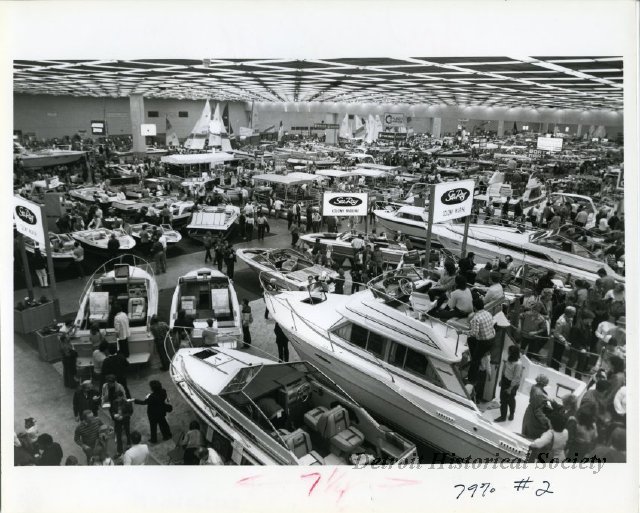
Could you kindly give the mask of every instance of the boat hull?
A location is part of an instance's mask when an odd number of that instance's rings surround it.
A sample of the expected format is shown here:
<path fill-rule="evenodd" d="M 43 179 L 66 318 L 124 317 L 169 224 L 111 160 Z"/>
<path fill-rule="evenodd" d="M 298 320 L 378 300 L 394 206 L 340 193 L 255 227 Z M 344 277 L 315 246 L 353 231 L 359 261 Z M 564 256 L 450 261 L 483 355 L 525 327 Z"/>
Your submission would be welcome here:
<path fill-rule="evenodd" d="M 84 153 L 81 152 L 77 153 L 67 154 L 37 155 L 21 156 L 22 163 L 24 168 L 37 168 L 64 165 L 78 161 L 84 156 Z"/>
<path fill-rule="evenodd" d="M 307 343 L 294 332 L 282 327 L 301 359 L 309 361 L 336 382 L 350 395 L 373 415 L 381 420 L 390 427 L 434 449 L 439 453 L 454 456 L 480 458 L 495 458 L 497 452 L 500 457 L 513 458 L 513 453 L 501 451 L 498 446 L 488 441 L 484 442 L 472 434 L 465 431 L 452 424 L 453 418 L 446 419 L 440 417 L 436 408 L 416 397 L 408 399 L 406 394 L 398 393 L 382 381 L 365 372 L 334 357 L 331 352 Z"/>

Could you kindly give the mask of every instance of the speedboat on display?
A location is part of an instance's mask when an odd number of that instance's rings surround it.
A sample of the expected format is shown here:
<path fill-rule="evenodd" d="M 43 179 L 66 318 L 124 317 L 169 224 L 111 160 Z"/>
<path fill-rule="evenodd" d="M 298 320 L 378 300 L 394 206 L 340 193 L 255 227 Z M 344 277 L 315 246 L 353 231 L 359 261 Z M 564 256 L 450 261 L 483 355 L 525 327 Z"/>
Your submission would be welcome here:
<path fill-rule="evenodd" d="M 324 232 L 318 233 L 303 234 L 300 238 L 306 248 L 312 249 L 318 238 L 321 245 L 322 251 L 326 251 L 327 247 L 331 247 L 332 255 L 332 259 L 341 265 L 344 260 L 353 258 L 354 254 L 352 244 L 353 239 L 357 236 L 363 239 L 368 245 L 373 250 L 376 245 L 380 248 L 383 256 L 383 267 L 391 266 L 395 267 L 400 264 L 409 261 L 418 260 L 425 253 L 414 250 L 407 250 L 406 245 L 383 236 L 369 234 L 365 234 L 360 232 L 345 232 L 339 233 Z"/>
<path fill-rule="evenodd" d="M 69 196 L 73 199 L 79 200 L 88 203 L 93 203 L 97 202 L 109 206 L 118 199 L 118 194 L 112 191 L 103 189 L 102 187 L 80 187 L 69 191 Z"/>
<path fill-rule="evenodd" d="M 524 373 L 516 399 L 518 406 L 513 420 L 498 424 L 492 421 L 498 416 L 496 400 L 479 410 L 463 380 L 468 360 L 466 332 L 469 328 L 467 319 L 451 319 L 446 323 L 430 316 L 427 288 L 434 282 L 412 266 L 385 273 L 370 282 L 367 289 L 349 296 L 329 294 L 320 300 L 311 298 L 307 292 L 265 290 L 265 300 L 271 316 L 283 330 L 301 359 L 309 361 L 332 379 L 381 422 L 442 453 L 483 458 L 503 457 L 526 460 L 531 441 L 521 435 L 523 417 L 536 376 L 543 373 L 549 378 L 548 390 L 551 399 L 559 400 L 566 394 L 581 395 L 586 388 L 586 383 L 522 357 Z M 507 317 L 502 312 L 503 300 L 499 299 L 486 306 L 499 326 L 500 342 L 495 349 L 490 382 L 485 384 L 483 398 L 489 401 L 499 396 L 499 380 L 508 346 L 512 345 Z"/>
<path fill-rule="evenodd" d="M 74 260 L 73 250 L 74 248 L 74 239 L 68 234 L 64 233 L 60 234 L 49 232 L 49 238 L 50 242 L 52 259 L 54 266 L 61 267 L 68 267 Z M 24 237 L 25 249 L 28 253 L 34 253 L 36 247 L 39 247 L 43 255 L 45 254 L 45 248 L 40 247 L 34 240 L 28 237 Z"/>
<path fill-rule="evenodd" d="M 327 267 L 314 263 L 310 255 L 297 250 L 288 248 L 279 249 L 243 248 L 236 251 L 236 256 L 260 275 L 264 274 L 275 281 L 277 285 L 288 290 L 307 290 L 309 283 L 309 277 L 313 278 L 318 277 L 329 281 L 338 277 L 338 273 Z M 329 292 L 334 286 L 329 283 Z"/>
<path fill-rule="evenodd" d="M 182 240 L 182 235 L 177 231 L 172 228 L 172 226 L 167 224 L 155 225 L 147 223 L 140 223 L 136 224 L 129 225 L 129 234 L 137 240 L 139 240 L 139 233 L 143 225 L 146 225 L 150 233 L 154 231 L 155 227 L 159 229 L 160 233 L 166 237 L 167 244 L 170 245 L 176 244 Z"/>
<path fill-rule="evenodd" d="M 193 345 L 201 345 L 203 329 L 208 326 L 207 320 L 212 319 L 218 331 L 217 341 L 219 346 L 234 349 L 243 339 L 241 317 L 241 309 L 233 283 L 225 274 L 217 270 L 205 267 L 191 271 L 179 279 L 172 298 L 169 324 L 172 329 L 182 327 L 176 322 L 182 309 L 186 318 L 193 322 L 193 328 L 188 335 Z"/>
<path fill-rule="evenodd" d="M 111 207 L 124 217 L 130 217 L 141 211 L 142 209 L 146 208 L 147 216 L 152 217 L 158 216 L 159 217 L 161 209 L 165 206 L 169 206 L 175 199 L 175 197 L 154 197 L 150 197 L 135 199 L 118 199 L 112 202 Z"/>
<path fill-rule="evenodd" d="M 412 442 L 382 426 L 334 382 L 310 363 L 304 362 L 279 363 L 241 351 L 213 348 L 188 348 L 178 350 L 172 360 L 170 375 L 180 394 L 203 422 L 207 425 L 208 441 L 213 443 L 221 454 L 239 464 L 272 465 L 345 465 L 380 458 L 390 464 L 400 461 L 415 461 L 417 448 Z"/>
<path fill-rule="evenodd" d="M 171 217 L 172 221 L 172 226 L 177 227 L 182 227 L 188 224 L 191 219 L 195 205 L 194 201 L 189 200 L 184 201 L 175 201 L 170 204 Z"/>
<path fill-rule="evenodd" d="M 206 233 L 210 233 L 224 237 L 228 236 L 235 222 L 240 215 L 240 211 L 239 207 L 228 205 L 222 205 L 218 206 L 205 206 L 200 210 L 194 211 L 189 222 L 186 227 L 189 236 L 201 241 Z"/>
<path fill-rule="evenodd" d="M 121 228 L 109 229 L 103 227 L 98 229 L 91 229 L 73 232 L 70 235 L 88 249 L 101 252 L 108 252 L 108 242 L 114 233 L 120 244 L 119 251 L 128 251 L 134 248 L 136 244 L 135 240 Z"/>
<path fill-rule="evenodd" d="M 551 263 L 553 268 L 560 266 L 577 269 L 595 274 L 602 267 L 615 278 L 624 281 L 624 277 L 615 272 L 600 256 L 590 251 L 581 245 L 561 234 L 559 230 L 524 230 L 512 227 L 480 224 L 471 224 L 468 231 L 467 250 L 475 253 L 479 260 L 493 260 L 496 255 L 510 254 L 516 263 L 529 263 L 549 268 Z M 453 253 L 460 253 L 464 230 L 464 224 L 444 223 L 433 225 L 432 233 L 442 246 Z"/>
<path fill-rule="evenodd" d="M 152 351 L 153 336 L 149 329 L 149 319 L 158 312 L 158 288 L 151 265 L 143 260 L 127 254 L 126 261 L 132 261 L 132 265 L 121 263 L 124 259 L 113 259 L 97 269 L 89 279 L 81 295 L 77 315 L 69 333 L 72 344 L 79 354 L 79 366 L 90 366 L 92 362 L 92 353 L 95 348 L 89 339 L 91 325 L 96 324 L 104 334 L 108 342 L 115 343 L 114 318 L 120 308 L 126 313 L 129 321 L 130 333 L 128 339 L 130 356 L 128 357 L 129 363 L 146 363 L 150 358 Z"/>
<path fill-rule="evenodd" d="M 83 151 L 76 151 L 61 149 L 45 149 L 34 152 L 30 152 L 18 143 L 14 141 L 14 153 L 15 157 L 20 159 L 24 168 L 38 168 L 63 165 L 69 164 L 78 161 L 87 154 Z"/>
<path fill-rule="evenodd" d="M 428 211 L 423 207 L 410 205 L 406 205 L 395 209 L 378 209 L 374 210 L 377 221 L 387 232 L 395 234 L 401 233 L 413 239 L 426 240 L 426 229 L 428 218 Z"/>

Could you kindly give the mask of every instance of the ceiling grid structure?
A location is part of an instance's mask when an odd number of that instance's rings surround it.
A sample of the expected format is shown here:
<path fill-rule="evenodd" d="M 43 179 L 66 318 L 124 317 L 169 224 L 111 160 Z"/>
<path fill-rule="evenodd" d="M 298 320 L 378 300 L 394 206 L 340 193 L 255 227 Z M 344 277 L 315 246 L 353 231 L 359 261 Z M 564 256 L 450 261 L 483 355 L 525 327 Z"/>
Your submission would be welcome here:
<path fill-rule="evenodd" d="M 594 57 L 543 56 L 539 57 L 452 57 L 352 58 L 293 60 L 287 59 L 219 59 L 79 60 L 13 61 L 14 93 L 107 97 L 127 97 L 137 93 L 149 98 L 208 99 L 223 101 L 380 103 L 416 105 L 450 105 L 519 108 L 545 108 L 619 111 L 623 109 L 623 61 L 621 57 L 609 56 Z"/>

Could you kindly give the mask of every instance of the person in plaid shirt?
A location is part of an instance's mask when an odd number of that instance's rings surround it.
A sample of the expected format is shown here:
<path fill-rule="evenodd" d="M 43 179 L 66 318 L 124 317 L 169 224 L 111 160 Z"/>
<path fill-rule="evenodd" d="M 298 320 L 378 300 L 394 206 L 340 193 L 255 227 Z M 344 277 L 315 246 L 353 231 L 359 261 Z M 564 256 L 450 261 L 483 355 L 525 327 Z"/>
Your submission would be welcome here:
<path fill-rule="evenodd" d="M 480 298 L 475 298 L 473 302 L 474 313 L 470 321 L 470 329 L 468 333 L 468 343 L 471 361 L 468 375 L 468 379 L 475 382 L 480 362 L 484 354 L 490 351 L 496 334 L 494 326 L 494 322 L 492 314 L 484 309 L 484 301 Z"/>

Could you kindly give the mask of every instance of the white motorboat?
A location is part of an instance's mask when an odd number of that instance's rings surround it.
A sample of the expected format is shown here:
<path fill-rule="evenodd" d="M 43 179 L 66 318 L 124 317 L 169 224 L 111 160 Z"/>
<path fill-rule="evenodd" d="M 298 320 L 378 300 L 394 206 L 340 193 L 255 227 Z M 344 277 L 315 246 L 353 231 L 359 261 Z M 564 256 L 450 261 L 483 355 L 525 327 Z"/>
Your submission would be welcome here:
<path fill-rule="evenodd" d="M 152 352 L 153 336 L 149 329 L 149 321 L 152 316 L 157 314 L 158 304 L 158 288 L 151 265 L 143 260 L 128 254 L 126 259 L 133 264 L 122 263 L 125 259 L 113 259 L 97 269 L 89 279 L 80 297 L 79 308 L 73 325 L 69 333 L 72 344 L 79 354 L 79 366 L 91 366 L 94 347 L 89 339 L 91 325 L 96 324 L 104 334 L 108 341 L 115 344 L 114 317 L 119 306 L 126 313 L 129 321 L 130 335 L 128 339 L 130 355 L 128 359 L 131 364 L 148 362 Z"/>
<path fill-rule="evenodd" d="M 548 268 L 560 267 L 577 269 L 594 274 L 603 267 L 612 276 L 623 281 L 624 277 L 618 274 L 602 260 L 602 256 L 592 252 L 564 235 L 558 230 L 523 230 L 513 227 L 479 224 L 470 224 L 468 233 L 467 250 L 475 253 L 479 260 L 491 260 L 497 255 L 510 254 L 516 263 L 530 263 Z M 460 253 L 465 225 L 452 223 L 433 224 L 432 233 L 442 246 L 454 253 Z"/>
<path fill-rule="evenodd" d="M 224 273 L 207 267 L 203 267 L 192 271 L 179 278 L 178 283 L 173 294 L 170 313 L 170 328 L 181 328 L 176 322 L 180 310 L 184 310 L 186 318 L 193 322 L 193 328 L 189 334 L 189 338 L 194 346 L 202 343 L 202 330 L 208 326 L 207 320 L 211 319 L 218 330 L 218 346 L 234 349 L 243 339 L 242 333 L 241 310 L 233 283 Z"/>
<path fill-rule="evenodd" d="M 555 192 L 548 195 L 548 197 L 541 205 L 541 209 L 544 209 L 547 205 L 553 208 L 556 212 L 565 205 L 569 207 L 569 209 L 573 210 L 572 206 L 576 204 L 576 207 L 586 209 L 588 216 L 585 228 L 589 229 L 595 227 L 595 218 L 598 212 L 598 209 L 594 203 L 592 198 L 583 195 L 557 192 Z M 611 208 L 606 208 L 605 210 L 610 212 Z"/>
<path fill-rule="evenodd" d="M 74 239 L 69 234 L 63 233 L 60 234 L 49 232 L 49 237 L 51 248 L 51 255 L 54 266 L 61 267 L 66 267 L 72 263 L 74 259 L 73 253 L 74 245 Z M 44 256 L 45 254 L 45 248 L 39 246 L 39 244 L 29 237 L 24 237 L 25 249 L 28 253 L 33 254 L 38 246 Z"/>
<path fill-rule="evenodd" d="M 20 159 L 24 168 L 38 168 L 63 165 L 69 164 L 78 161 L 87 154 L 83 151 L 76 151 L 60 149 L 45 149 L 34 152 L 30 152 L 23 147 L 18 143 L 14 141 L 14 157 Z"/>
<path fill-rule="evenodd" d="M 184 201 L 175 201 L 170 204 L 171 218 L 171 222 L 174 227 L 184 226 L 190 222 L 195 206 L 194 202 L 190 200 Z"/>
<path fill-rule="evenodd" d="M 121 228 L 112 229 L 102 228 L 97 229 L 91 229 L 72 232 L 70 235 L 88 249 L 104 253 L 108 251 L 108 242 L 114 233 L 120 244 L 119 251 L 128 251 L 134 248 L 136 243 L 134 239 Z"/>
<path fill-rule="evenodd" d="M 417 457 L 415 444 L 382 426 L 334 382 L 308 362 L 279 363 L 241 351 L 212 348 L 190 348 L 177 350 L 170 369 L 171 377 L 180 394 L 207 427 L 207 439 L 219 452 L 238 464 L 273 465 L 344 465 L 379 458 L 390 464 L 400 461 L 413 461 Z"/>
<path fill-rule="evenodd" d="M 346 259 L 352 259 L 354 255 L 352 242 L 356 236 L 362 238 L 372 251 L 376 246 L 380 248 L 383 256 L 383 267 L 391 266 L 395 267 L 401 263 L 418 259 L 425 253 L 415 250 L 409 251 L 403 243 L 397 242 L 384 236 L 360 233 L 362 232 L 345 232 L 339 233 L 323 232 L 317 233 L 304 234 L 300 238 L 306 248 L 311 249 L 317 240 L 320 242 L 322 251 L 326 251 L 328 247 L 331 247 L 332 255 L 332 259 L 340 265 Z"/>
<path fill-rule="evenodd" d="M 495 171 L 489 180 L 487 187 L 486 193 L 474 196 L 474 203 L 478 203 L 483 206 L 490 203 L 494 210 L 494 217 L 501 217 L 503 208 L 506 206 L 508 213 L 507 217 L 513 218 L 513 211 L 516 204 L 520 203 L 524 214 L 527 214 L 532 207 L 543 203 L 546 197 L 546 191 L 543 183 L 534 175 L 529 176 L 529 174 Z"/>
<path fill-rule="evenodd" d="M 377 209 L 373 211 L 380 226 L 384 228 L 387 232 L 395 234 L 401 233 L 413 239 L 426 240 L 426 229 L 428 218 L 428 212 L 424 207 L 409 205 L 405 205 L 395 209 Z"/>
<path fill-rule="evenodd" d="M 339 277 L 338 273 L 327 267 L 314 263 L 310 255 L 297 250 L 288 248 L 280 249 L 246 248 L 236 250 L 236 256 L 245 263 L 253 270 L 259 274 L 265 273 L 270 279 L 274 279 L 277 285 L 288 290 L 308 290 L 309 278 L 321 277 L 328 281 Z M 334 285 L 329 283 L 329 291 L 333 291 Z"/>
<path fill-rule="evenodd" d="M 120 199 L 112 202 L 111 207 L 120 215 L 124 217 L 129 217 L 146 208 L 146 215 L 151 218 L 160 216 L 160 212 L 165 206 L 169 206 L 174 202 L 176 198 L 172 196 L 163 196 L 159 197 L 151 196 L 150 197 L 135 199 Z"/>
<path fill-rule="evenodd" d="M 90 187 L 82 187 L 70 190 L 69 195 L 71 198 L 82 201 L 86 203 L 100 203 L 108 206 L 118 199 L 118 193 L 99 187 L 94 186 Z"/>
<path fill-rule="evenodd" d="M 219 206 L 206 206 L 194 211 L 186 228 L 190 237 L 201 240 L 207 232 L 224 237 L 228 235 L 240 214 L 239 207 L 231 205 L 221 205 Z"/>
<path fill-rule="evenodd" d="M 334 380 L 378 419 L 410 437 L 446 454 L 484 458 L 503 457 L 526 460 L 530 442 L 521 435 L 522 421 L 530 390 L 538 374 L 544 373 L 549 379 L 548 389 L 551 398 L 559 400 L 566 394 L 581 395 L 586 388 L 585 383 L 522 357 L 524 375 L 516 398 L 518 406 L 514 420 L 498 424 L 492 421 L 498 415 L 495 409 L 480 410 L 471 398 L 462 380 L 464 370 L 460 365 L 466 358 L 466 336 L 462 331 L 469 328 L 466 320 L 451 320 L 445 323 L 431 317 L 422 309 L 423 289 L 430 281 L 410 266 L 382 275 L 365 290 L 349 296 L 330 294 L 321 300 L 311 300 L 306 292 L 265 290 L 265 300 L 270 313 L 286 334 L 300 357 L 312 363 Z M 504 331 L 505 339 L 501 354 L 494 365 L 492 376 L 499 378 L 507 346 L 512 344 L 508 330 Z M 499 299 L 495 305 L 495 319 L 500 326 L 509 326 Z M 495 388 L 485 386 L 493 396 Z"/>
<path fill-rule="evenodd" d="M 129 234 L 138 241 L 140 237 L 139 232 L 145 224 L 151 234 L 156 228 L 157 228 L 161 234 L 165 236 L 168 245 L 176 244 L 182 240 L 182 235 L 177 231 L 172 228 L 172 226 L 167 224 L 155 225 L 147 223 L 138 223 L 129 225 Z"/>

